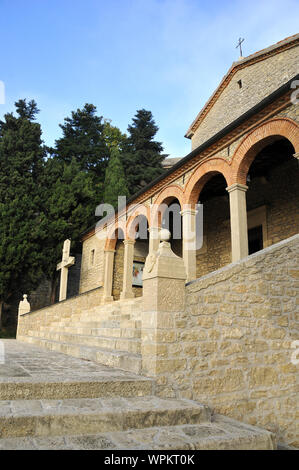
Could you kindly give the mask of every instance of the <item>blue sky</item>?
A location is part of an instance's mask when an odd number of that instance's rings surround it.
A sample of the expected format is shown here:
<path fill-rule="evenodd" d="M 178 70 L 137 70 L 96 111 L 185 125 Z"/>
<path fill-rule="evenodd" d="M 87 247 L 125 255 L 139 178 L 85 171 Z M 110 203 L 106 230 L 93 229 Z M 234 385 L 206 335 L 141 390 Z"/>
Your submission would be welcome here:
<path fill-rule="evenodd" d="M 0 0 L 0 35 L 1 51 L 0 78 L 5 84 L 7 103 L 0 105 L 0 120 L 4 113 L 13 110 L 13 103 L 20 98 L 35 98 L 41 111 L 38 120 L 42 124 L 44 141 L 50 146 L 61 135 L 59 125 L 70 112 L 88 102 L 95 104 L 99 113 L 125 132 L 137 109 L 144 108 L 151 110 L 160 129 L 158 137 L 171 157 L 182 157 L 190 151 L 190 141 L 184 138 L 186 130 L 230 66 L 240 56 L 235 46 L 240 35 L 245 38 L 243 55 L 248 55 L 297 32 L 299 12 L 299 2 L 295 0 L 223 1 L 175 0 Z"/>

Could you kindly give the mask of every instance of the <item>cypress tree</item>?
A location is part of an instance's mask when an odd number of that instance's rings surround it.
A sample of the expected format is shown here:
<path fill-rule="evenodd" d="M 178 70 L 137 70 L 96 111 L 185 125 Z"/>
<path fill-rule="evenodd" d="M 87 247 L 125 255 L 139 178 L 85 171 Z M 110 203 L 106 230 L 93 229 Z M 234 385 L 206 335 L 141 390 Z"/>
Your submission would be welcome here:
<path fill-rule="evenodd" d="M 109 155 L 109 149 L 105 142 L 104 129 L 104 124 L 102 116 L 97 115 L 97 108 L 91 104 L 86 104 L 83 108 L 72 112 L 70 117 L 64 118 L 64 124 L 60 124 L 63 134 L 61 138 L 56 141 L 54 152 L 60 159 L 66 163 L 70 163 L 74 157 L 82 170 L 90 172 L 96 182 L 104 182 L 105 172 L 108 163 Z"/>
<path fill-rule="evenodd" d="M 143 109 L 137 111 L 132 124 L 128 126 L 129 135 L 127 145 L 127 150 L 124 155 L 124 166 L 127 179 L 128 188 L 131 195 L 135 193 L 147 184 L 163 173 L 162 161 L 165 159 L 166 155 L 162 155 L 163 147 L 161 143 L 153 140 L 158 130 L 151 112 Z"/>
<path fill-rule="evenodd" d="M 9 301 L 14 292 L 28 292 L 37 286 L 42 273 L 42 256 L 38 236 L 38 230 L 40 219 L 40 211 L 38 177 L 44 162 L 45 150 L 42 144 L 40 124 L 34 122 L 38 110 L 35 101 L 21 100 L 15 103 L 17 116 L 10 112 L 4 116 L 4 120 L 0 122 L 0 318 L 3 304 Z"/>
<path fill-rule="evenodd" d="M 108 166 L 106 170 L 104 189 L 104 202 L 111 205 L 115 208 L 117 208 L 118 202 L 118 196 L 128 196 L 129 194 L 127 186 L 126 179 L 123 166 L 120 157 L 119 151 L 117 147 L 112 147 L 111 154 Z"/>

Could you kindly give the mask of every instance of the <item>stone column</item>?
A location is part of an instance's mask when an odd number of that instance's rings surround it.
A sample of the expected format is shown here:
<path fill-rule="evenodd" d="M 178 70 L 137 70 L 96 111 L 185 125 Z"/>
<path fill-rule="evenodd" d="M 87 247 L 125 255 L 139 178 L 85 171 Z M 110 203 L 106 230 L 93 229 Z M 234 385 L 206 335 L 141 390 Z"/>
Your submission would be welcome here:
<path fill-rule="evenodd" d="M 163 228 L 160 233 L 161 241 L 157 252 L 149 254 L 146 260 L 143 276 L 143 301 L 142 324 L 142 341 L 141 345 L 142 361 L 142 373 L 148 376 L 156 377 L 160 375 L 172 373 L 185 367 L 184 360 L 177 358 L 176 352 L 174 346 L 177 341 L 177 336 L 176 323 L 181 317 L 185 303 L 185 290 L 186 272 L 183 259 L 177 256 L 173 253 L 169 242 L 170 236 L 170 232 Z"/>
<path fill-rule="evenodd" d="M 125 247 L 124 254 L 124 260 L 123 283 L 123 289 L 120 298 L 125 299 L 133 298 L 135 296 L 133 292 L 132 286 L 133 278 L 133 269 L 134 249 L 135 241 L 128 239 L 123 242 Z"/>
<path fill-rule="evenodd" d="M 231 239 L 232 255 L 232 262 L 235 262 L 248 256 L 248 235 L 247 220 L 246 197 L 246 192 L 248 188 L 246 185 L 236 183 L 226 189 L 229 193 L 230 205 Z"/>
<path fill-rule="evenodd" d="M 114 258 L 115 250 L 105 250 L 105 258 L 104 279 L 104 293 L 102 301 L 102 303 L 110 302 L 113 301 L 112 291 L 113 277 L 113 272 Z"/>
<path fill-rule="evenodd" d="M 183 241 L 182 239 L 183 258 L 185 265 L 187 277 L 187 282 L 191 281 L 196 279 L 196 219 L 197 210 L 189 208 L 181 211 L 182 221 L 182 231 Z"/>
<path fill-rule="evenodd" d="M 157 251 L 159 247 L 160 237 L 159 238 L 160 228 L 158 227 L 151 227 L 148 229 L 149 235 L 149 253 L 152 253 Z"/>

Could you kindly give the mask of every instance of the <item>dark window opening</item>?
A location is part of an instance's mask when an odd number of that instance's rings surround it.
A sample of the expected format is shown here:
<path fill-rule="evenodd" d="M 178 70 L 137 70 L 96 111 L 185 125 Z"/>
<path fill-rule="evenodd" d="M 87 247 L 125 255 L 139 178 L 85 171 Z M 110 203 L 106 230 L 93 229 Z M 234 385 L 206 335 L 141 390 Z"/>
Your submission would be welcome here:
<path fill-rule="evenodd" d="M 263 249 L 263 234 L 262 225 L 261 225 L 248 230 L 248 239 L 249 255 L 250 255 Z"/>
<path fill-rule="evenodd" d="M 240 80 L 236 83 L 238 83 L 240 90 L 242 87 L 242 80 Z"/>

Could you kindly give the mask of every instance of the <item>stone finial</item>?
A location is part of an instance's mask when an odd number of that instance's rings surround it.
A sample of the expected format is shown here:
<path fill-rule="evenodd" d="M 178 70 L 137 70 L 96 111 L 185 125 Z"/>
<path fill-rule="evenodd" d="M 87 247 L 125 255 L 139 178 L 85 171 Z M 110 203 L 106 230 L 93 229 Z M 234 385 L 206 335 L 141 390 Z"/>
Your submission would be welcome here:
<path fill-rule="evenodd" d="M 160 234 L 160 238 L 161 242 L 169 242 L 170 238 L 171 238 L 171 234 L 169 230 L 164 228 L 165 229 L 161 229 Z"/>
<path fill-rule="evenodd" d="M 153 253 L 149 253 L 145 263 L 143 274 L 143 281 L 150 278 L 159 277 L 173 279 L 186 279 L 186 272 L 183 259 L 174 254 L 171 248 L 171 245 L 168 240 L 170 239 L 171 235 L 170 231 L 166 229 L 162 229 L 160 232 L 160 243 L 157 252 Z"/>
<path fill-rule="evenodd" d="M 30 312 L 30 304 L 27 299 L 27 294 L 25 294 L 23 295 L 23 299 L 19 304 L 18 315 L 20 316 Z"/>

